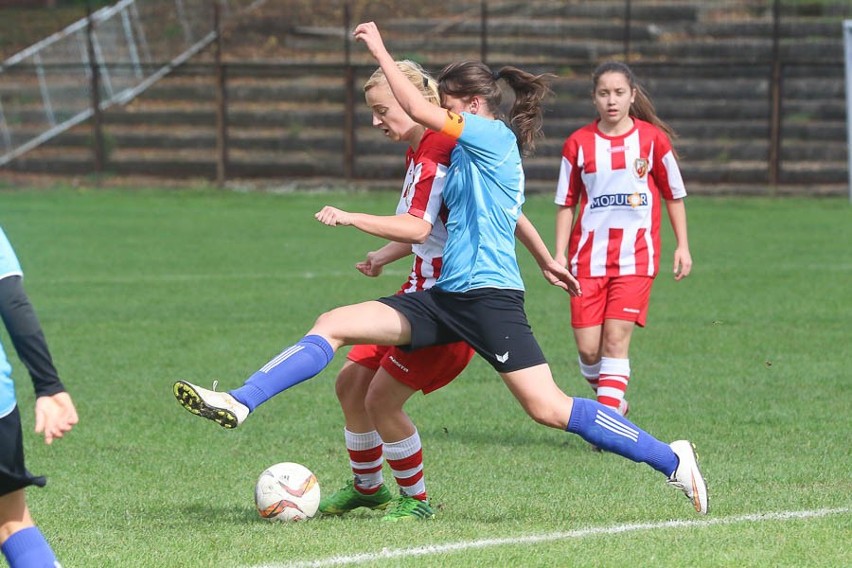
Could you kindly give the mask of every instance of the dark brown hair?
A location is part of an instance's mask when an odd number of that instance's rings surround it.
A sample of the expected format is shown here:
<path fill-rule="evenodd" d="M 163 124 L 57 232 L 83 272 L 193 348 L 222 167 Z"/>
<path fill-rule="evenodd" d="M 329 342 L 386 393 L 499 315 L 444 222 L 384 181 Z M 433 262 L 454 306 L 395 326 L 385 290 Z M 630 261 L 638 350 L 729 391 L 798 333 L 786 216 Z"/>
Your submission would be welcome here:
<path fill-rule="evenodd" d="M 658 117 L 655 107 L 650 98 L 643 88 L 637 81 L 631 69 L 624 63 L 617 61 L 608 61 L 599 65 L 592 74 L 593 87 L 592 96 L 602 75 L 613 72 L 622 74 L 627 80 L 631 88 L 635 90 L 635 97 L 630 109 L 630 115 L 650 123 L 661 129 L 671 140 L 677 137 L 672 127 Z"/>
<path fill-rule="evenodd" d="M 530 155 L 535 151 L 535 141 L 542 136 L 542 100 L 551 93 L 549 82 L 553 75 L 534 75 L 512 66 L 505 66 L 495 73 L 484 63 L 476 61 L 466 61 L 451 64 L 444 68 L 437 79 L 441 94 L 462 98 L 481 96 L 490 112 L 497 117 L 501 116 L 500 106 L 502 99 L 502 91 L 497 83 L 497 79 L 504 79 L 515 94 L 515 99 L 509 114 L 509 121 L 514 128 L 523 154 Z"/>

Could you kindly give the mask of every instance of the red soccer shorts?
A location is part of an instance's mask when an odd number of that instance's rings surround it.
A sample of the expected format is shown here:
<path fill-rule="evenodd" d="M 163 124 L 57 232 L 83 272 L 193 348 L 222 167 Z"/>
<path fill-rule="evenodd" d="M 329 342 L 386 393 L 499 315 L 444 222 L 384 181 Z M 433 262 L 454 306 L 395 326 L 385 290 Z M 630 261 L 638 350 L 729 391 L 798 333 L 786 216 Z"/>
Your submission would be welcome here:
<path fill-rule="evenodd" d="M 573 328 L 581 328 L 602 325 L 605 319 L 614 319 L 630 321 L 641 327 L 645 326 L 647 312 L 653 281 L 653 277 L 629 275 L 630 276 L 578 278 L 583 296 L 570 298 L 571 306 L 571 323 Z"/>
<path fill-rule="evenodd" d="M 475 352 L 467 343 L 462 342 L 453 343 L 422 348 L 412 351 L 406 351 L 394 346 L 354 345 L 347 356 L 350 361 L 368 368 L 376 370 L 380 367 L 386 370 L 396 380 L 416 390 L 421 390 L 425 395 L 448 384 L 459 375 L 471 360 Z"/>

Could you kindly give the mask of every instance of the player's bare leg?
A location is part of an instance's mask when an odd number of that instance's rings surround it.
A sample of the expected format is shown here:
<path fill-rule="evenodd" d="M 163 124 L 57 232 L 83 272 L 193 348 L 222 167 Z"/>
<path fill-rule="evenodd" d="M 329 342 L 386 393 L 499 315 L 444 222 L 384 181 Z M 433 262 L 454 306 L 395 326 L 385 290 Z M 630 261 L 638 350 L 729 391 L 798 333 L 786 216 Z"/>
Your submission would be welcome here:
<path fill-rule="evenodd" d="M 410 324 L 399 312 L 378 301 L 369 301 L 334 309 L 321 315 L 307 334 L 297 343 L 287 347 L 246 380 L 240 388 L 223 393 L 207 389 L 186 381 L 177 381 L 173 387 L 175 397 L 189 412 L 211 420 L 227 428 L 236 428 L 261 404 L 278 394 L 318 374 L 330 363 L 336 351 L 342 346 L 360 343 L 387 345 L 400 345 L 410 342 Z"/>
<path fill-rule="evenodd" d="M 405 403 L 417 391 L 393 378 L 385 369 L 379 369 L 370 386 L 365 403 L 368 412 L 384 442 L 384 450 L 385 456 L 400 489 L 400 494 L 393 502 L 382 521 L 393 522 L 430 519 L 434 517 L 434 512 L 428 502 L 423 468 L 422 447 L 416 427 L 403 409 Z"/>

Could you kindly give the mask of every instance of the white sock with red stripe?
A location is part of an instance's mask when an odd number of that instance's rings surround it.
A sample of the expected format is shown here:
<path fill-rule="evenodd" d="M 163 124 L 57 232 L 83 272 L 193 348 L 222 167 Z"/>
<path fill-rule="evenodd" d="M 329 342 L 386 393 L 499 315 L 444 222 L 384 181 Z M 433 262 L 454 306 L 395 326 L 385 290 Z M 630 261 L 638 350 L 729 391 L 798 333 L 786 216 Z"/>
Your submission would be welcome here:
<path fill-rule="evenodd" d="M 383 460 L 382 441 L 376 430 L 364 433 L 354 433 L 344 428 L 346 446 L 350 457 L 350 463 L 354 476 L 354 486 L 361 493 L 370 495 L 376 493 L 383 483 L 383 475 L 382 470 Z"/>
<path fill-rule="evenodd" d="M 597 393 L 601 368 L 601 361 L 590 365 L 586 364 L 578 357 L 578 362 L 581 373 L 595 393 Z"/>
<path fill-rule="evenodd" d="M 618 411 L 619 406 L 624 398 L 630 375 L 630 368 L 629 359 L 625 359 L 602 357 L 600 371 L 600 375 L 597 392 L 597 401 L 602 404 Z"/>
<path fill-rule="evenodd" d="M 408 438 L 396 442 L 384 444 L 384 451 L 386 459 L 401 490 L 405 495 L 425 501 L 427 497 L 425 483 L 423 476 L 422 447 L 418 432 L 415 430 L 414 434 Z"/>

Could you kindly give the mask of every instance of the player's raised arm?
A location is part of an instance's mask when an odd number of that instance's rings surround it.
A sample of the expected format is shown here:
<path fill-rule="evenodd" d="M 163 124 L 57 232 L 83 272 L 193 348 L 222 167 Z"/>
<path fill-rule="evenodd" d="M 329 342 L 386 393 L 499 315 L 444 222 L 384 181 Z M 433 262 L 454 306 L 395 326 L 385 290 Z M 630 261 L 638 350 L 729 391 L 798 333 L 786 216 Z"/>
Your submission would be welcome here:
<path fill-rule="evenodd" d="M 420 124 L 432 130 L 441 131 L 447 119 L 447 111 L 427 101 L 421 93 L 405 76 L 397 67 L 394 60 L 385 47 L 377 26 L 374 22 L 358 24 L 353 34 L 356 40 L 363 41 L 384 72 L 388 83 L 395 98 L 406 113 L 414 120 Z"/>

